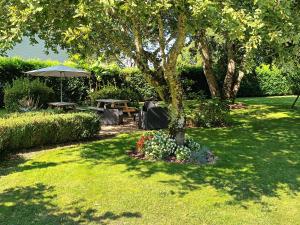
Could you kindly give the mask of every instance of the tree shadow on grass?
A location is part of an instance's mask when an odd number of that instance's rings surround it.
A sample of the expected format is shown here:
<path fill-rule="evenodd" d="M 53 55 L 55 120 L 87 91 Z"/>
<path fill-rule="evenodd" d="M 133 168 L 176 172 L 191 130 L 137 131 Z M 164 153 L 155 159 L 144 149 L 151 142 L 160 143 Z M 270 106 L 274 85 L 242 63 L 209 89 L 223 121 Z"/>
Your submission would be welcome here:
<path fill-rule="evenodd" d="M 9 175 L 9 174 L 21 172 L 29 170 L 41 169 L 45 169 L 50 167 L 54 167 L 60 165 L 68 163 L 76 162 L 76 160 L 63 161 L 57 162 L 46 162 L 40 161 L 42 162 L 37 161 L 33 161 L 29 163 L 25 163 L 29 160 L 22 155 L 13 155 L 8 159 L 2 162 L 0 162 L 0 178 L 3 176 Z"/>
<path fill-rule="evenodd" d="M 249 121 L 245 127 L 241 126 L 221 129 L 190 129 L 189 134 L 202 143 L 212 148 L 220 160 L 214 165 L 201 166 L 186 164 L 183 165 L 170 163 L 143 161 L 130 158 L 125 154 L 126 150 L 134 147 L 134 140 L 128 140 L 128 136 L 115 138 L 104 142 L 94 143 L 85 146 L 81 154 L 84 159 L 89 160 L 94 163 L 122 164 L 126 166 L 124 173 L 129 172 L 144 179 L 159 173 L 165 173 L 177 177 L 159 181 L 173 187 L 175 192 L 182 196 L 194 190 L 199 189 L 207 185 L 211 186 L 222 192 L 229 194 L 234 200 L 228 204 L 242 204 L 243 201 L 251 200 L 262 203 L 261 200 L 262 196 L 275 197 L 279 197 L 278 190 L 280 189 L 291 196 L 296 195 L 300 190 L 300 181 L 298 177 L 300 173 L 300 154 L 299 150 L 300 142 L 299 117 L 293 118 L 267 118 L 260 120 Z"/>
<path fill-rule="evenodd" d="M 21 155 L 14 155 L 9 159 L 2 162 L 0 162 L 0 179 L 1 177 L 1 176 L 5 176 L 12 173 L 21 172 L 28 170 L 37 169 L 41 169 L 51 167 L 58 165 L 57 163 L 51 162 L 33 162 L 27 165 L 26 163 L 24 166 L 24 162 L 25 164 L 27 160 Z"/>
<path fill-rule="evenodd" d="M 141 218 L 141 214 L 137 212 L 125 212 L 118 214 L 108 211 L 101 215 L 94 209 L 89 209 L 85 211 L 78 208 L 72 208 L 72 206 L 65 212 L 54 204 L 53 205 L 53 200 L 57 197 L 54 193 L 54 187 L 38 183 L 37 185 L 31 186 L 11 188 L 6 190 L 0 194 L 0 224 L 11 225 L 24 225 L 28 224 L 43 225 L 49 224 L 53 225 L 60 224 L 69 225 L 90 224 L 88 223 L 104 224 L 124 218 Z"/>

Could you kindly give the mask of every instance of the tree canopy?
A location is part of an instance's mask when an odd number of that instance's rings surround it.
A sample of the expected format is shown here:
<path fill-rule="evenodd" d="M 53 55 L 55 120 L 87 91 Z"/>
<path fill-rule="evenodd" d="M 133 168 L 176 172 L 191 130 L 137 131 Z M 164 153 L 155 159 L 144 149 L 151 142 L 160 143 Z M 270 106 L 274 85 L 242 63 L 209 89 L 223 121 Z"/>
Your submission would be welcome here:
<path fill-rule="evenodd" d="M 272 52 L 272 59 L 282 62 L 290 68 L 298 65 L 299 57 L 300 28 L 299 13 L 300 4 L 295 0 L 250 0 L 246 1 L 232 0 L 217 1 L 213 0 L 71 0 L 0 0 L 1 12 L 0 16 L 1 34 L 0 41 L 1 53 L 10 48 L 24 36 L 29 36 L 34 43 L 36 35 L 45 41 L 47 47 L 55 50 L 58 45 L 73 54 L 77 54 L 84 58 L 96 58 L 100 56 L 123 55 L 134 60 L 139 69 L 145 74 L 145 78 L 155 87 L 161 98 L 171 104 L 172 114 L 171 132 L 182 143 L 184 136 L 184 119 L 181 84 L 176 69 L 179 57 L 184 47 L 192 42 L 201 55 L 206 77 L 213 97 L 235 98 L 244 75 L 262 58 L 260 53 L 268 54 Z M 216 65 L 221 65 L 224 71 L 222 89 L 217 82 Z"/>

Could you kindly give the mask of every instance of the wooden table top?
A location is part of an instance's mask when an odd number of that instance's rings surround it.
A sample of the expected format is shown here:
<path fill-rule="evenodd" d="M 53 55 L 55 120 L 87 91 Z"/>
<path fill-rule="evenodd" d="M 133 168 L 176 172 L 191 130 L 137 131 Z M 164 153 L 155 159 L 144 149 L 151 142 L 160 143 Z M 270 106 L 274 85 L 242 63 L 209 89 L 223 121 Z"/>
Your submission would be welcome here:
<path fill-rule="evenodd" d="M 128 100 L 124 100 L 112 99 L 99 99 L 95 101 L 98 101 L 96 102 L 111 103 L 128 103 L 129 101 Z"/>
<path fill-rule="evenodd" d="M 48 103 L 48 105 L 53 106 L 61 107 L 62 106 L 75 106 L 76 104 L 77 103 L 65 102 L 50 102 L 52 103 Z"/>

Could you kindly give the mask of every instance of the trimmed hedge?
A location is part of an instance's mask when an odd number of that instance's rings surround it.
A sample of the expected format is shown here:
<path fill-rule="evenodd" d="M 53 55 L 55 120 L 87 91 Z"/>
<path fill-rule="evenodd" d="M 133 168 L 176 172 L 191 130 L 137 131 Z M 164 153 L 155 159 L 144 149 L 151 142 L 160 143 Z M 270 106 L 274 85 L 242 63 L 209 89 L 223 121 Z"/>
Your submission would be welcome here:
<path fill-rule="evenodd" d="M 108 86 L 106 86 L 98 91 L 92 92 L 90 95 L 91 100 L 93 104 L 95 104 L 97 99 L 114 99 L 129 100 L 129 103 L 133 105 L 132 106 L 138 107 L 139 105 L 139 101 L 141 98 L 139 94 L 128 88 L 118 88 L 114 86 L 110 85 Z"/>
<path fill-rule="evenodd" d="M 5 118 L 0 118 L 0 154 L 2 155 L 19 151 L 23 149 L 67 142 L 80 140 L 93 137 L 97 134 L 100 128 L 100 121 L 98 116 L 90 113 L 68 113 L 58 114 L 47 112 L 36 112 L 32 113 L 25 113 L 21 114 L 19 113 L 11 114 Z"/>
<path fill-rule="evenodd" d="M 118 88 L 128 88 L 137 93 L 140 97 L 140 101 L 152 98 L 157 98 L 158 96 L 154 88 L 145 79 L 142 73 L 136 68 L 121 68 L 116 65 L 104 65 L 100 63 L 96 63 L 92 65 L 69 63 L 67 65 L 75 67 L 80 67 L 91 72 L 93 76 L 91 80 L 87 78 L 69 78 L 63 80 L 63 97 L 65 101 L 77 102 L 86 100 L 89 92 L 90 86 L 97 91 L 108 85 L 112 85 Z M 15 79 L 27 77 L 31 80 L 37 79 L 35 77 L 26 75 L 22 72 L 60 64 L 56 61 L 26 60 L 18 58 L 10 58 L 0 57 L 0 107 L 3 107 L 3 86 L 7 83 L 11 84 Z M 202 68 L 193 66 L 183 66 L 177 69 L 183 82 L 183 87 L 186 99 L 193 98 L 201 93 L 210 97 L 208 86 Z M 41 77 L 40 80 L 45 83 L 54 90 L 56 100 L 60 99 L 60 79 L 49 77 Z"/>
<path fill-rule="evenodd" d="M 291 84 L 288 79 L 288 76 L 276 66 L 271 66 L 267 64 L 262 64 L 261 66 L 257 67 L 253 73 L 246 75 L 241 84 L 241 87 L 238 96 L 243 97 L 255 97 L 270 96 L 287 95 L 292 93 L 291 88 L 292 90 Z"/>

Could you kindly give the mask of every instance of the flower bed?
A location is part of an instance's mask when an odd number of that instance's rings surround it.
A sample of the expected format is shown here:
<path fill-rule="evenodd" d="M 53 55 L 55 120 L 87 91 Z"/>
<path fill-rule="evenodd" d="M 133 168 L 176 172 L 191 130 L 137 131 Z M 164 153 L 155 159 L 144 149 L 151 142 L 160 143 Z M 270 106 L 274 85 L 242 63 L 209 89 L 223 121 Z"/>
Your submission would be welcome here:
<path fill-rule="evenodd" d="M 205 146 L 203 146 L 196 142 L 190 137 L 187 137 L 184 145 L 182 146 L 177 145 L 175 141 L 171 136 L 164 132 L 160 131 L 158 132 L 154 132 L 148 133 L 142 136 L 137 142 L 135 151 L 131 152 L 131 156 L 142 159 L 158 160 L 162 160 L 180 163 L 194 163 L 198 164 L 215 163 L 216 158 L 210 150 Z"/>

